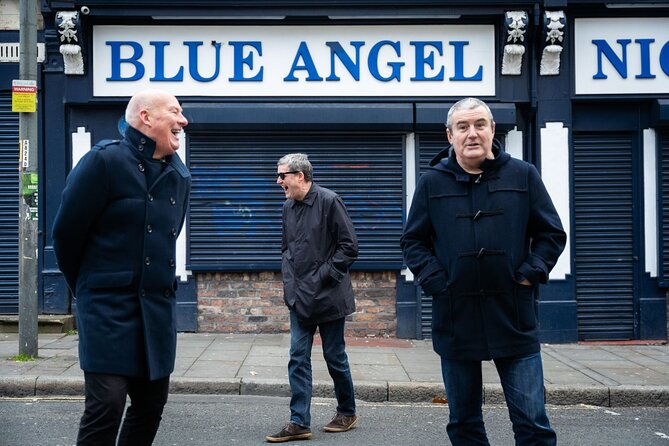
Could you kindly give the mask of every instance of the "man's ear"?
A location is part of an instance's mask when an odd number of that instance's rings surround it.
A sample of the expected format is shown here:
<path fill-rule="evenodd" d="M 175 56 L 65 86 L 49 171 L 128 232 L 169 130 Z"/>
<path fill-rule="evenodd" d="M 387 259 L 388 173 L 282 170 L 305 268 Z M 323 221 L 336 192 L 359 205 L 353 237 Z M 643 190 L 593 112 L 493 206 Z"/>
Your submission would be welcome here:
<path fill-rule="evenodd" d="M 139 114 L 140 120 L 145 126 L 150 126 L 151 124 L 151 118 L 148 110 L 144 109 L 142 109 Z"/>
<path fill-rule="evenodd" d="M 446 131 L 447 138 L 450 144 L 451 142 L 452 144 L 452 135 L 450 131 L 451 130 L 447 128 Z"/>

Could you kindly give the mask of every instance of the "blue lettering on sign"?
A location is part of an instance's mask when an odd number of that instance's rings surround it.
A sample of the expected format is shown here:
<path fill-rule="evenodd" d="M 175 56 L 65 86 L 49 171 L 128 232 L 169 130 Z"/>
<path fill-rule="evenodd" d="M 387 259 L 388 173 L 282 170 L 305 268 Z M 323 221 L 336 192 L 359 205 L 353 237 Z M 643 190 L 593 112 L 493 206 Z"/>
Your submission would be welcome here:
<path fill-rule="evenodd" d="M 138 61 L 142 56 L 143 52 L 143 48 L 138 42 L 130 41 L 107 41 L 106 44 L 111 47 L 111 76 L 105 79 L 108 81 L 133 81 L 141 79 L 144 75 L 145 71 L 144 66 Z M 123 78 L 121 75 L 121 63 L 131 63 L 135 68 L 135 74 L 129 77 Z M 124 46 L 129 46 L 133 51 L 132 55 L 128 58 L 121 58 L 121 48 Z"/>
<path fill-rule="evenodd" d="M 233 77 L 228 78 L 231 81 L 263 81 L 263 69 L 262 65 L 254 77 L 244 77 L 244 67 L 246 66 L 252 71 L 254 67 L 254 61 L 253 59 L 254 53 L 250 50 L 246 56 L 244 56 L 244 49 L 247 45 L 252 48 L 257 52 L 258 56 L 262 56 L 262 43 L 258 41 L 230 41 L 229 44 L 233 47 L 234 55 L 234 66 Z"/>
<path fill-rule="evenodd" d="M 210 82 L 218 77 L 220 69 L 220 54 L 221 44 L 217 42 L 213 42 L 215 53 L 215 71 L 213 75 L 207 78 L 200 75 L 198 68 L 198 47 L 204 44 L 202 41 L 187 41 L 183 43 L 189 48 L 189 73 L 194 80 L 201 82 Z"/>
<path fill-rule="evenodd" d="M 351 58 L 339 42 L 326 42 L 326 44 L 330 49 L 330 56 L 331 74 L 325 79 L 328 81 L 339 81 L 340 79 L 335 72 L 335 55 L 346 69 L 356 81 L 360 81 L 360 47 L 366 43 L 362 41 L 353 41 L 349 43 L 355 48 L 355 63 Z"/>
<path fill-rule="evenodd" d="M 400 82 L 401 78 L 401 67 L 406 64 L 403 62 L 387 62 L 387 65 L 391 67 L 392 70 L 390 76 L 386 77 L 381 76 L 379 69 L 379 62 L 378 57 L 380 51 L 383 46 L 389 46 L 394 49 L 399 58 L 401 54 L 400 42 L 394 42 L 386 40 L 377 43 L 371 48 L 368 60 L 368 67 L 370 72 L 375 79 L 386 82 L 390 81 L 394 79 Z"/>
<path fill-rule="evenodd" d="M 660 53 L 660 65 L 663 72 L 668 76 L 669 76 L 669 40 L 663 47 Z"/>
<path fill-rule="evenodd" d="M 188 65 L 179 65 L 170 73 L 166 73 L 167 60 L 171 60 L 169 52 L 172 47 L 170 41 L 152 41 L 148 43 L 155 49 L 152 82 L 183 82 L 186 69 L 192 79 L 199 82 L 211 82 L 219 78 L 222 64 L 222 43 L 211 41 L 213 50 L 200 55 L 200 48 L 204 45 L 203 41 L 182 41 L 188 52 Z M 146 67 L 142 60 L 144 49 L 138 41 L 107 41 L 106 45 L 110 47 L 111 74 L 106 81 L 135 81 L 144 78 Z M 369 75 L 381 82 L 401 81 L 403 68 L 406 64 L 402 59 L 402 47 L 399 41 L 381 40 L 372 45 L 367 56 L 366 67 Z M 231 82 L 258 82 L 263 80 L 264 66 L 257 60 L 263 56 L 262 41 L 230 41 L 232 63 L 230 64 L 232 76 L 227 79 Z M 444 55 L 444 43 L 440 41 L 409 41 L 414 53 L 415 69 L 410 81 L 444 81 L 446 68 L 441 60 Z M 341 80 L 336 69 L 342 67 L 354 81 L 361 81 L 361 48 L 367 44 L 363 41 L 349 41 L 347 49 L 338 41 L 324 42 L 329 49 L 329 74 L 325 81 L 337 82 Z M 323 81 L 307 42 L 301 41 L 287 75 L 282 79 L 287 82 L 301 81 L 296 75 L 303 70 L 302 81 Z M 481 81 L 483 77 L 483 66 L 479 65 L 473 74 L 465 73 L 465 51 L 470 41 L 448 41 L 454 50 L 451 81 Z M 623 59 L 618 59 L 616 54 L 605 41 L 592 41 L 598 46 L 599 66 L 598 75 L 605 79 L 601 66 L 602 55 L 608 58 L 619 72 L 626 77 L 626 49 L 623 45 Z M 650 52 L 653 39 L 638 39 L 642 60 L 640 78 L 655 78 L 651 72 Z M 203 57 L 213 58 L 214 72 L 206 75 L 200 73 L 200 63 Z M 666 44 L 660 55 L 660 62 L 663 70 L 669 73 L 669 49 Z M 135 70 L 124 76 L 121 70 L 128 65 Z"/>
<path fill-rule="evenodd" d="M 596 47 L 597 55 L 597 72 L 593 75 L 593 79 L 606 79 L 609 77 L 604 72 L 602 60 L 606 58 L 622 79 L 627 79 L 628 75 L 628 62 L 627 51 L 628 45 L 633 41 L 630 39 L 619 39 L 615 41 L 621 46 L 621 53 L 620 57 L 606 40 L 598 39 L 593 39 L 592 42 Z M 651 71 L 651 51 L 652 45 L 656 40 L 652 38 L 644 38 L 642 39 L 635 39 L 633 42 L 639 46 L 639 62 L 640 72 L 634 75 L 636 79 L 655 79 L 656 75 Z M 661 49 L 659 55 L 659 63 L 660 67 L 665 74 L 669 76 L 669 42 L 666 42 Z"/>
<path fill-rule="evenodd" d="M 298 81 L 298 78 L 293 74 L 297 70 L 306 70 L 308 73 L 307 81 L 321 81 L 324 79 L 319 75 L 306 43 L 303 41 L 301 42 L 289 73 L 284 79 L 284 81 Z M 302 58 L 303 64 L 301 65 L 297 65 Z"/>
<path fill-rule="evenodd" d="M 651 73 L 650 68 L 650 44 L 656 40 L 654 39 L 635 39 L 635 42 L 639 44 L 640 48 L 641 66 L 641 73 L 636 75 L 635 78 L 644 79 L 652 79 L 657 77 Z"/>
<path fill-rule="evenodd" d="M 609 44 L 605 40 L 595 39 L 591 41 L 597 48 L 597 72 L 593 77 L 593 79 L 608 79 L 607 75 L 603 73 L 602 66 L 602 56 L 606 57 L 613 67 L 623 79 L 627 79 L 627 46 L 631 41 L 631 39 L 620 39 L 616 42 L 622 47 L 622 58 L 619 58 Z"/>
<path fill-rule="evenodd" d="M 439 56 L 443 56 L 443 49 L 442 42 L 434 41 L 429 41 L 425 42 L 419 41 L 411 41 L 410 44 L 415 47 L 415 76 L 410 79 L 413 81 L 444 81 L 444 67 L 442 66 L 438 74 L 433 77 L 425 77 L 425 65 L 429 65 L 430 69 L 434 70 L 434 51 L 431 51 L 427 57 L 425 54 L 425 46 L 431 46 L 438 52 Z"/>
<path fill-rule="evenodd" d="M 170 78 L 166 77 L 164 72 L 165 68 L 165 47 L 171 44 L 169 41 L 151 41 L 150 44 L 155 47 L 155 76 L 149 79 L 152 81 L 183 81 L 183 67 L 180 67 L 176 75 Z"/>
<path fill-rule="evenodd" d="M 483 67 L 480 65 L 477 71 L 477 73 L 469 77 L 464 76 L 464 47 L 470 43 L 467 41 L 450 41 L 449 45 L 453 45 L 455 54 L 454 57 L 454 76 L 448 79 L 452 81 L 478 81 L 482 80 Z"/>

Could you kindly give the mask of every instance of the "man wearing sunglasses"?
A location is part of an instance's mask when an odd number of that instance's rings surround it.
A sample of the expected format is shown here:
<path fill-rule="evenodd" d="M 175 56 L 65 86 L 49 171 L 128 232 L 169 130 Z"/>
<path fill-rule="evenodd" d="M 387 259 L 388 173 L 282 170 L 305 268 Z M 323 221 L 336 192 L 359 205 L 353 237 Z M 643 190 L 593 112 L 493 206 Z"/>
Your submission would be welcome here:
<path fill-rule="evenodd" d="M 345 348 L 344 333 L 345 317 L 355 312 L 355 303 L 348 269 L 358 256 L 358 245 L 353 225 L 342 200 L 337 194 L 314 183 L 312 179 L 312 166 L 306 154 L 294 153 L 282 157 L 277 164 L 277 183 L 283 188 L 286 198 L 283 208 L 282 269 L 284 288 L 284 300 L 290 311 L 290 324 L 291 342 L 288 372 L 291 391 L 291 420 L 276 434 L 265 437 L 268 442 L 282 442 L 312 438 L 310 404 L 312 393 L 311 353 L 314 334 L 318 328 L 322 342 L 323 353 L 334 387 L 337 403 L 337 411 L 334 417 L 323 429 L 327 432 L 344 432 L 354 427 L 357 422 L 355 411 L 354 389 Z"/>

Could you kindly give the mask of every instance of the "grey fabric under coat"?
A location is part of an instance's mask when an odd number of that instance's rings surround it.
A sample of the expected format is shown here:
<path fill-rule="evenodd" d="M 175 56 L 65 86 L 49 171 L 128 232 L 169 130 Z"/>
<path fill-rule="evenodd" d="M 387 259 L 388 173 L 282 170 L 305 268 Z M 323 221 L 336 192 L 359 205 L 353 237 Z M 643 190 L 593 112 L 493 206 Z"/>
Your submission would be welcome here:
<path fill-rule="evenodd" d="M 357 239 L 353 225 L 342 200 L 336 193 L 312 183 L 310 190 L 302 201 L 287 199 L 283 207 L 282 270 L 284 289 L 284 301 L 291 311 L 295 312 L 301 324 L 310 325 L 331 321 L 352 314 L 355 310 L 355 302 L 348 269 L 358 256 Z"/>
<path fill-rule="evenodd" d="M 168 376 L 173 371 L 176 352 L 176 273 L 175 245 L 185 218 L 191 181 L 190 173 L 176 154 L 163 163 L 152 158 L 155 148 L 155 142 L 132 127 L 128 127 L 123 141 L 109 141 L 97 145 L 83 157 L 69 175 L 53 228 L 54 249 L 60 269 L 75 297 L 81 369 L 88 372 L 132 376 L 147 376 L 152 380 Z"/>

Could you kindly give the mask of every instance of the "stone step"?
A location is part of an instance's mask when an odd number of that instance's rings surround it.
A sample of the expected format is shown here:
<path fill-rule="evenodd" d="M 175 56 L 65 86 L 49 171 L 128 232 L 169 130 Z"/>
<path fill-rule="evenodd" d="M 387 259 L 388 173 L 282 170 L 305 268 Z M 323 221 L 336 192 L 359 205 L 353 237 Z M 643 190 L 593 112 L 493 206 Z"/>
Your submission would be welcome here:
<path fill-rule="evenodd" d="M 65 333 L 75 329 L 75 317 L 72 315 L 38 315 L 38 333 Z M 0 315 L 0 333 L 18 333 L 19 317 L 18 315 Z"/>

